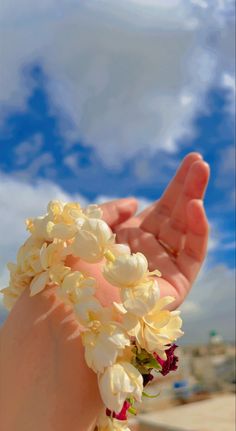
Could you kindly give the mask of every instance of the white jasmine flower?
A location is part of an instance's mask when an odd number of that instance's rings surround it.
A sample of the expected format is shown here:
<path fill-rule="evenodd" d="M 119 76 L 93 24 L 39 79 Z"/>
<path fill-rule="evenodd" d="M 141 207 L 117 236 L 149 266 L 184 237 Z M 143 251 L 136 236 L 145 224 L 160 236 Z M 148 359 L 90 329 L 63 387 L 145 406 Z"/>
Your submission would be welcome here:
<path fill-rule="evenodd" d="M 120 362 L 106 368 L 105 372 L 98 377 L 98 382 L 101 395 L 103 401 L 106 407 L 112 411 L 118 413 L 121 409 L 126 398 L 132 396 L 136 401 L 140 402 L 141 400 L 143 388 L 143 381 L 142 376 L 139 372 L 134 366 L 127 362 Z"/>
<path fill-rule="evenodd" d="M 97 205 L 93 204 L 89 205 L 88 205 L 84 211 L 83 211 L 86 216 L 90 218 L 102 219 L 103 212 L 101 208 Z"/>
<path fill-rule="evenodd" d="M 166 359 L 165 351 L 168 344 L 171 344 L 184 333 L 181 331 L 182 321 L 179 315 L 179 312 L 171 312 L 168 310 L 163 310 L 164 307 L 174 301 L 174 298 L 167 296 L 158 300 L 155 306 L 151 311 L 141 318 L 126 314 L 124 317 L 124 326 L 129 330 L 129 334 L 135 336 L 140 346 L 150 352 L 156 352 L 161 358 Z"/>
<path fill-rule="evenodd" d="M 122 420 L 122 421 L 109 417 L 104 413 L 101 415 L 100 416 L 97 424 L 98 430 L 99 431 L 130 431 L 130 427 L 129 429 L 127 425 L 127 421 Z"/>
<path fill-rule="evenodd" d="M 108 225 L 102 220 L 92 218 L 85 221 L 81 228 L 76 235 L 73 243 L 71 247 L 72 254 L 79 257 L 85 261 L 93 263 L 101 261 L 104 255 L 105 251 L 109 246 L 110 244 L 114 243 L 115 237 Z"/>
<path fill-rule="evenodd" d="M 30 287 L 30 296 L 33 296 L 37 294 L 43 290 L 45 288 L 49 281 L 49 275 L 48 271 L 44 271 L 39 274 L 35 276 L 31 282 Z"/>
<path fill-rule="evenodd" d="M 74 304 L 74 309 L 78 322 L 82 324 L 83 326 L 87 327 L 93 319 L 94 315 L 95 315 L 103 310 L 103 309 L 99 301 L 93 296 L 94 290 L 90 287 L 86 288 L 83 288 L 78 291 L 80 292 L 76 291 L 79 296 L 77 300 L 78 302 Z"/>
<path fill-rule="evenodd" d="M 66 247 L 66 243 L 63 241 L 57 240 L 53 240 L 55 241 L 49 244 L 45 243 L 44 243 L 40 251 L 40 261 L 42 269 L 46 270 L 47 269 L 52 266 L 60 263 L 64 258 L 64 251 Z"/>
<path fill-rule="evenodd" d="M 114 243 L 109 246 L 109 251 L 114 255 L 112 256 L 117 257 L 121 255 L 129 255 L 131 254 L 130 247 L 128 245 L 124 244 L 118 244 Z"/>
<path fill-rule="evenodd" d="M 67 224 L 74 224 L 78 218 L 82 216 L 83 214 L 82 209 L 79 203 L 75 202 L 70 202 L 66 204 L 65 203 L 63 210 L 61 218 L 62 218 L 62 222 L 66 223 Z"/>
<path fill-rule="evenodd" d="M 70 304 L 76 304 L 82 300 L 84 300 L 84 297 L 92 296 L 95 291 L 96 280 L 91 277 L 85 278 L 83 274 L 79 271 L 75 271 L 67 274 L 58 289 L 58 294 L 66 303 Z"/>
<path fill-rule="evenodd" d="M 85 358 L 88 365 L 91 368 L 96 372 L 103 372 L 105 367 L 112 365 L 116 360 L 119 353 L 123 350 L 125 346 L 131 344 L 128 335 L 124 331 L 120 324 L 116 322 L 111 322 L 103 323 L 98 320 L 92 320 L 88 326 L 90 330 L 86 331 L 82 335 L 82 340 L 85 347 Z"/>
<path fill-rule="evenodd" d="M 77 227 L 76 225 L 63 223 L 63 222 L 55 224 L 51 221 L 50 220 L 47 224 L 47 233 L 50 239 L 54 239 L 54 238 L 63 240 L 65 241 L 70 239 L 73 238 L 77 231 Z"/>
<path fill-rule="evenodd" d="M 62 214 L 65 203 L 61 201 L 57 200 L 53 200 L 48 203 L 47 209 L 50 220 L 54 222 L 54 223 L 58 222 L 61 218 L 61 214 Z"/>
<path fill-rule="evenodd" d="M 148 273 L 148 263 L 146 257 L 141 253 L 137 253 L 132 255 L 128 254 L 121 255 L 116 258 L 114 262 L 109 262 L 104 266 L 103 273 L 105 279 L 113 285 L 121 288 L 128 287 L 133 287 L 138 284 L 144 280 Z"/>
<path fill-rule="evenodd" d="M 19 249 L 17 255 L 17 264 L 19 271 L 26 274 L 31 277 L 43 270 L 40 260 L 40 247 L 42 242 L 40 241 L 32 241 L 32 238 L 31 238 L 25 242 Z"/>
<path fill-rule="evenodd" d="M 131 313 L 138 316 L 142 316 L 146 314 L 153 309 L 156 303 L 160 296 L 160 292 L 157 281 L 156 279 L 151 279 L 145 281 L 141 284 L 139 284 L 131 289 L 132 288 L 125 288 L 121 289 L 121 297 L 123 304 L 124 308 Z"/>

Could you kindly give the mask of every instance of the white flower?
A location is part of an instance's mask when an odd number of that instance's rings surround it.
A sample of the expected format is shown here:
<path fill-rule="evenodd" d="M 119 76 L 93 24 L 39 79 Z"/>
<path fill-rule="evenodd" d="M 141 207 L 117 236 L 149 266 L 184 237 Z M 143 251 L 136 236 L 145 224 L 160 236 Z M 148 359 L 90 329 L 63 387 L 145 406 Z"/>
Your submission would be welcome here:
<path fill-rule="evenodd" d="M 37 294 L 43 290 L 45 288 L 49 281 L 49 275 L 48 271 L 44 271 L 34 277 L 30 285 L 30 296 L 33 296 Z"/>
<path fill-rule="evenodd" d="M 92 296 L 95 291 L 96 280 L 91 277 L 85 278 L 81 272 L 77 271 L 71 272 L 66 275 L 58 289 L 58 294 L 66 303 L 71 304 L 76 304 L 79 302 L 83 301 L 85 297 Z"/>
<path fill-rule="evenodd" d="M 126 310 L 133 314 L 140 316 L 140 317 L 146 314 L 153 309 L 160 295 L 160 292 L 157 281 L 156 279 L 151 278 L 132 288 L 123 288 L 121 291 L 121 298 L 124 306 Z"/>
<path fill-rule="evenodd" d="M 127 423 L 127 421 L 122 420 L 122 421 L 109 417 L 103 412 L 102 415 L 100 415 L 97 425 L 98 429 L 98 431 L 130 431 L 130 428 L 128 428 Z"/>
<path fill-rule="evenodd" d="M 108 225 L 104 221 L 99 219 L 92 218 L 85 221 L 76 235 L 73 243 L 71 247 L 72 254 L 88 262 L 93 263 L 101 261 L 104 255 L 105 250 L 109 247 L 110 244 L 114 243 L 114 235 Z"/>
<path fill-rule="evenodd" d="M 183 335 L 183 331 L 181 330 L 182 320 L 179 315 L 181 313 L 177 311 L 170 312 L 169 310 L 163 310 L 164 307 L 174 301 L 174 298 L 167 296 L 158 300 L 154 308 L 146 315 L 141 318 L 126 314 L 124 316 L 124 325 L 128 330 L 130 335 L 135 336 L 140 346 L 150 352 L 155 352 L 164 359 L 166 359 L 165 351 L 168 344 L 172 344 L 176 339 Z"/>
<path fill-rule="evenodd" d="M 139 402 L 141 401 L 143 386 L 143 380 L 142 376 L 139 372 L 134 366 L 127 362 L 119 362 L 121 363 L 116 363 L 105 370 L 105 372 L 98 377 L 98 382 L 101 396 L 104 403 L 107 408 L 118 413 L 121 411 L 124 402 L 128 397 L 132 396 L 135 400 Z"/>
<path fill-rule="evenodd" d="M 109 251 L 114 255 L 112 256 L 117 257 L 121 255 L 130 255 L 131 253 L 129 246 L 125 244 L 120 244 L 114 243 L 109 246 Z"/>
<path fill-rule="evenodd" d="M 64 240 L 68 240 L 73 238 L 77 231 L 77 227 L 76 225 L 63 223 L 63 222 L 55 224 L 51 221 L 50 220 L 47 224 L 47 233 L 50 239 L 55 239 L 53 238 Z"/>
<path fill-rule="evenodd" d="M 89 326 L 89 330 L 82 333 L 82 340 L 85 347 L 85 358 L 88 365 L 91 368 L 96 372 L 103 372 L 105 367 L 112 365 L 116 360 L 118 355 L 124 348 L 126 346 L 130 344 L 129 336 L 124 332 L 124 330 L 119 323 L 113 322 L 102 323 L 98 320 L 91 321 Z"/>
<path fill-rule="evenodd" d="M 47 209 L 50 220 L 52 220 L 54 223 L 61 219 L 61 214 L 62 214 L 65 203 L 61 201 L 57 200 L 53 200 L 48 203 Z"/>
<path fill-rule="evenodd" d="M 113 285 L 121 288 L 128 287 L 132 287 L 140 283 L 147 276 L 148 272 L 148 263 L 146 257 L 141 253 L 131 254 L 133 255 L 127 254 L 121 255 L 116 258 L 114 262 L 109 262 L 105 265 L 103 270 L 103 274 L 106 280 Z"/>
<path fill-rule="evenodd" d="M 66 245 L 64 241 L 57 240 L 53 240 L 55 241 L 49 244 L 45 243 L 44 243 L 40 251 L 40 261 L 42 269 L 46 270 L 47 269 L 52 266 L 60 263 L 64 258 L 63 252 L 64 252 Z"/>
<path fill-rule="evenodd" d="M 30 296 L 33 296 L 39 293 L 51 282 L 55 284 L 59 284 L 60 285 L 63 281 L 65 276 L 70 272 L 70 268 L 63 265 L 65 264 L 62 263 L 55 263 L 57 264 L 53 265 L 46 270 L 35 276 L 32 280 L 30 284 Z"/>
<path fill-rule="evenodd" d="M 94 289 L 89 286 L 87 287 L 88 288 L 84 287 L 76 291 L 78 296 L 77 299 L 78 302 L 74 304 L 74 309 L 78 322 L 84 326 L 87 327 L 91 321 L 92 320 L 97 320 L 97 317 L 93 317 L 98 315 L 96 314 L 104 310 L 101 305 L 99 301 L 95 298 L 94 293 Z"/>
<path fill-rule="evenodd" d="M 0 291 L 3 295 L 3 305 L 4 305 L 6 309 L 10 311 L 12 309 L 22 292 L 22 290 L 16 289 L 13 288 L 9 286 L 9 287 L 1 289 Z"/>
<path fill-rule="evenodd" d="M 41 241 L 34 241 L 30 237 L 19 249 L 17 255 L 17 263 L 18 267 L 21 272 L 26 274 L 31 277 L 38 273 L 42 271 L 42 266 L 40 260 L 40 251 Z"/>
<path fill-rule="evenodd" d="M 90 218 L 102 219 L 103 212 L 101 208 L 98 205 L 94 204 L 90 204 L 92 205 L 88 205 L 84 211 L 83 211 L 86 216 Z"/>

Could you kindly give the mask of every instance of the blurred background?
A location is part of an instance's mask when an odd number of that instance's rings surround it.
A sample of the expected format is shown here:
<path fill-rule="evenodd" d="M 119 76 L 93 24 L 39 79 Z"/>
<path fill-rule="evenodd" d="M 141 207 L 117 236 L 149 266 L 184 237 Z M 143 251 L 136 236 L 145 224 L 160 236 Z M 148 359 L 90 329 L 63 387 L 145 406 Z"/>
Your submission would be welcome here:
<path fill-rule="evenodd" d="M 174 173 L 181 159 L 190 151 L 200 151 L 211 167 L 211 179 L 206 197 L 206 207 L 211 227 L 208 257 L 194 288 L 182 307 L 186 335 L 181 342 L 185 368 L 163 391 L 164 403 L 169 399 L 185 403 L 200 393 L 233 392 L 234 379 L 235 254 L 235 155 L 234 132 L 235 86 L 235 19 L 234 0 L 42 0 L 38 2 L 31 0 L 1 0 L 0 7 L 0 286 L 6 287 L 8 276 L 5 266 L 8 261 L 14 260 L 17 248 L 25 238 L 24 219 L 44 212 L 49 199 L 79 200 L 83 204 L 108 200 L 119 197 L 134 196 L 139 198 L 141 210 L 159 197 Z M 0 301 L 0 323 L 7 315 Z"/>

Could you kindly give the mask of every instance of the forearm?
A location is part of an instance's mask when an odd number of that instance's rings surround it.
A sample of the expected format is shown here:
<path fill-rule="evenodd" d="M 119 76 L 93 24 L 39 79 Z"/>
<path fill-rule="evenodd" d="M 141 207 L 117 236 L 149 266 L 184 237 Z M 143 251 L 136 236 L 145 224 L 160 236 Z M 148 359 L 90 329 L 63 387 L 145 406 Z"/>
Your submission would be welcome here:
<path fill-rule="evenodd" d="M 67 431 L 89 430 L 101 408 L 101 403 L 98 391 L 96 376 L 87 366 L 84 360 L 84 353 L 80 338 L 77 324 L 71 311 L 55 298 L 55 294 L 48 289 L 40 295 L 30 298 L 26 290 L 9 315 L 1 331 L 0 388 L 0 421 L 3 431 Z"/>

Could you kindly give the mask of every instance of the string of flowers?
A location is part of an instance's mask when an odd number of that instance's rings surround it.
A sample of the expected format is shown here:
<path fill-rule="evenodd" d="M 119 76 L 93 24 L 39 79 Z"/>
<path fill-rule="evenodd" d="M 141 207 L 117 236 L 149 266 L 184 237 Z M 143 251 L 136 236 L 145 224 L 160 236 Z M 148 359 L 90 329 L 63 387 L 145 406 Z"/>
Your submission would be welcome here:
<path fill-rule="evenodd" d="M 50 284 L 57 286 L 57 293 L 64 302 L 72 306 L 81 329 L 81 336 L 84 347 L 86 363 L 97 375 L 99 389 L 104 405 L 104 411 L 98 420 L 97 431 L 128 431 L 128 413 L 136 414 L 136 403 L 140 403 L 145 393 L 144 388 L 153 378 L 153 371 L 166 375 L 169 371 L 177 368 L 177 358 L 174 353 L 176 346 L 173 342 L 184 333 L 181 330 L 182 322 L 179 311 L 169 311 L 165 308 L 175 299 L 169 296 L 161 297 L 157 279 L 162 274 L 157 270 L 149 272 L 147 258 L 141 253 L 132 254 L 127 245 L 116 244 L 115 235 L 102 218 L 102 211 L 97 205 L 89 205 L 85 210 L 77 203 L 64 203 L 56 200 L 49 202 L 46 215 L 32 219 L 28 219 L 26 223 L 30 236 L 18 251 L 16 264 L 9 263 L 10 279 L 9 286 L 1 290 L 4 296 L 4 305 L 10 310 L 24 290 L 29 287 L 31 296 L 38 294 Z M 103 261 L 103 276 L 110 284 L 119 288 L 121 301 L 109 307 L 103 307 L 95 296 L 96 280 L 78 271 L 73 271 L 66 263 L 67 257 L 71 255 L 89 263 L 97 263 Z"/>

